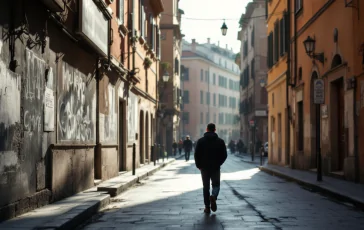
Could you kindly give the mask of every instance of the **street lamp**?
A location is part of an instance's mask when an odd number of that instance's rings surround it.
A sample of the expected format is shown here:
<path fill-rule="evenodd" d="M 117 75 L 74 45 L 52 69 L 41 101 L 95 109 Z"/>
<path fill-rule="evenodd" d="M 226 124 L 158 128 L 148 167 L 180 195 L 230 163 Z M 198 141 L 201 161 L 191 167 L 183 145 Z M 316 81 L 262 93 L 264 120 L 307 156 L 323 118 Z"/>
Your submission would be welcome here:
<path fill-rule="evenodd" d="M 170 78 L 168 71 L 165 71 L 162 77 L 163 78 L 163 82 L 165 82 L 165 83 L 169 81 L 169 76 Z"/>
<path fill-rule="evenodd" d="M 303 42 L 305 50 L 307 55 L 313 59 L 315 59 L 319 61 L 323 64 L 324 64 L 325 59 L 323 51 L 322 53 L 314 53 L 315 49 L 315 39 L 314 39 L 309 36 L 308 36 L 306 40 Z"/>
<path fill-rule="evenodd" d="M 263 77 L 260 81 L 260 85 L 263 89 L 266 85 L 266 82 L 264 78 Z"/>
<path fill-rule="evenodd" d="M 228 27 L 226 25 L 224 20 L 222 27 L 221 26 L 222 35 L 225 36 L 226 36 Z"/>
<path fill-rule="evenodd" d="M 321 110 L 321 102 L 315 102 L 314 100 L 314 104 L 316 104 L 316 147 L 317 167 L 317 181 L 322 181 L 322 168 L 321 147 L 321 138 L 320 140 L 321 132 L 320 130 L 321 126 L 321 122 L 320 118 L 321 114 L 320 108 Z M 314 54 L 315 48 L 315 39 L 312 39 L 309 35 L 306 40 L 303 43 L 307 54 L 310 58 L 319 60 L 323 65 L 324 63 L 324 53 Z M 316 79 L 315 82 L 320 80 Z M 314 92 L 316 91 L 314 88 Z M 322 81 L 321 78 L 320 81 Z"/>

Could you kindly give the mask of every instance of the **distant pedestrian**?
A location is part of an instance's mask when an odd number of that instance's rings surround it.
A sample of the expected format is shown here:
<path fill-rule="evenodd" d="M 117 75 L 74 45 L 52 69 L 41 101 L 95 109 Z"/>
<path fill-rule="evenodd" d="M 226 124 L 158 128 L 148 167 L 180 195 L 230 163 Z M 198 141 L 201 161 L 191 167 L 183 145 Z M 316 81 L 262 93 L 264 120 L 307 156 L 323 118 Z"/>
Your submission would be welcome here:
<path fill-rule="evenodd" d="M 172 145 L 173 151 L 173 155 L 176 156 L 177 154 L 177 148 L 178 146 L 176 141 L 174 140 Z"/>
<path fill-rule="evenodd" d="M 237 144 L 237 147 L 239 154 L 243 153 L 244 145 L 243 140 L 242 142 L 241 138 Z"/>
<path fill-rule="evenodd" d="M 181 156 L 183 145 L 183 141 L 181 138 L 178 143 L 179 156 L 180 154 Z"/>
<path fill-rule="evenodd" d="M 187 135 L 186 138 L 186 140 L 184 140 L 183 145 L 185 153 L 185 160 L 188 161 L 189 161 L 190 155 L 190 153 L 192 149 L 192 141 L 190 140 L 190 136 Z"/>
<path fill-rule="evenodd" d="M 215 133 L 216 129 L 215 124 L 212 123 L 208 124 L 206 132 L 203 137 L 198 140 L 194 155 L 196 167 L 201 171 L 202 180 L 203 184 L 203 192 L 205 208 L 204 212 L 210 214 L 211 210 L 215 212 L 217 210 L 217 206 L 216 202 L 220 189 L 220 167 L 225 161 L 227 157 L 227 152 L 225 142 Z M 210 179 L 212 186 L 212 193 L 210 197 Z"/>

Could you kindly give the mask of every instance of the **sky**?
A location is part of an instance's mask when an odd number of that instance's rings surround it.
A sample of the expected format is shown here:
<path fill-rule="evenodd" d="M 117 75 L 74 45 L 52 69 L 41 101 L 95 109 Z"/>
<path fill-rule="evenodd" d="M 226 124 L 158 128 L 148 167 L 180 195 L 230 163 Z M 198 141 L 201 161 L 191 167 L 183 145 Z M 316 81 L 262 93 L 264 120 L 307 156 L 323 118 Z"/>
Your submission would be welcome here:
<path fill-rule="evenodd" d="M 185 14 L 182 17 L 182 32 L 185 36 L 185 40 L 189 42 L 194 39 L 199 43 L 207 43 L 207 38 L 211 38 L 211 43 L 217 44 L 220 40 L 220 47 L 225 47 L 227 43 L 229 49 L 232 48 L 235 53 L 240 52 L 240 41 L 237 40 L 237 34 L 239 30 L 239 21 L 241 14 L 245 12 L 245 6 L 252 0 L 180 0 L 179 4 L 179 8 L 183 10 Z M 227 19 L 225 22 L 228 28 L 227 35 L 223 37 L 220 29 L 223 23 L 223 19 Z M 201 19 L 213 19 L 211 20 L 199 20 Z"/>

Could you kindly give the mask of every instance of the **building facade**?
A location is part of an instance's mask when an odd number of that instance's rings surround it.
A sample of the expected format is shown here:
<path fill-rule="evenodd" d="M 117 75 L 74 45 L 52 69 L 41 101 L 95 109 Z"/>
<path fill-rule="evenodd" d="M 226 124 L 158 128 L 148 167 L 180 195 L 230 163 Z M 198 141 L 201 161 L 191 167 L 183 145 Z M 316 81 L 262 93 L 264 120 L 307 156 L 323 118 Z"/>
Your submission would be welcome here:
<path fill-rule="evenodd" d="M 240 65 L 241 70 L 240 79 L 240 103 L 241 125 L 241 136 L 244 144 L 247 148 L 248 152 L 254 151 L 253 146 L 255 148 L 255 152 L 258 152 L 261 145 L 268 141 L 268 129 L 267 106 L 267 92 L 265 86 L 267 79 L 267 49 L 266 28 L 266 22 L 264 17 L 258 17 L 265 14 L 265 1 L 260 0 L 256 0 L 249 3 L 246 8 L 246 13 L 242 15 L 240 23 L 241 23 L 241 30 L 238 34 L 238 40 L 241 40 Z"/>
<path fill-rule="evenodd" d="M 210 39 L 204 44 L 198 44 L 193 38 L 192 43 L 185 41 L 183 43 L 182 63 L 183 67 L 183 120 L 182 129 L 183 136 L 190 135 L 192 140 L 195 141 L 201 137 L 206 131 L 207 124 L 212 122 L 216 124 L 218 135 L 227 142 L 231 140 L 237 140 L 240 138 L 239 113 L 239 68 L 234 61 L 235 55 L 228 47 L 222 49 L 219 45 L 211 44 Z"/>
<path fill-rule="evenodd" d="M 350 180 L 364 182 L 363 160 L 364 156 L 362 145 L 359 140 L 363 138 L 362 126 L 364 105 L 362 101 L 363 95 L 363 34 L 362 29 L 363 23 L 360 17 L 363 12 L 363 6 L 357 1 L 328 1 L 320 0 L 310 4 L 304 1 L 291 1 L 291 11 L 295 13 L 291 17 L 293 28 L 291 35 L 293 39 L 292 48 L 292 77 L 291 82 L 294 86 L 291 104 L 293 111 L 293 122 L 295 126 L 294 158 L 293 167 L 301 169 L 317 169 L 319 164 L 317 152 L 321 151 L 322 168 L 324 174 Z M 319 78 L 324 81 L 323 101 L 319 104 L 315 104 L 315 85 Z M 304 44 L 310 40 L 314 42 L 313 50 L 309 50 Z M 340 17 L 329 17 L 340 12 Z"/>
<path fill-rule="evenodd" d="M 154 142 L 155 132 L 155 118 L 157 103 L 157 83 L 159 75 L 159 54 L 158 33 L 160 14 L 163 10 L 163 1 L 135 1 L 81 0 L 73 1 L 47 0 L 14 1 L 6 0 L 0 2 L 0 29 L 5 36 L 0 38 L 0 191 L 0 219 L 8 219 L 35 208 L 71 195 L 94 186 L 95 180 L 105 180 L 118 175 L 120 171 L 131 170 L 133 147 L 135 143 L 136 168 L 150 160 L 150 145 Z"/>
<path fill-rule="evenodd" d="M 317 170 L 322 169 L 323 174 L 357 182 L 364 183 L 364 161 L 362 140 L 364 136 L 361 128 L 363 124 L 364 93 L 363 80 L 364 47 L 362 27 L 363 23 L 360 17 L 364 10 L 363 6 L 357 1 L 323 1 L 308 2 L 300 0 L 275 1 L 267 1 L 268 49 L 268 80 L 269 128 L 270 137 L 269 142 L 269 161 L 274 164 L 289 165 L 293 168 L 308 170 Z M 341 16 L 332 18 L 331 15 L 338 15 L 339 11 Z"/>
<path fill-rule="evenodd" d="M 286 35 L 288 28 L 288 15 L 287 1 L 267 1 L 267 13 L 266 17 L 267 25 L 267 49 L 268 79 L 266 88 L 268 93 L 268 107 L 269 111 L 268 126 L 268 147 L 269 151 L 268 155 L 269 163 L 281 165 L 286 165 L 290 163 L 289 146 L 290 141 L 289 134 L 290 125 L 288 121 L 288 112 L 289 108 L 288 99 L 289 95 L 287 82 L 289 77 L 287 74 L 288 68 L 287 64 L 288 62 L 287 58 L 288 44 L 289 39 Z"/>
<path fill-rule="evenodd" d="M 182 45 L 181 22 L 181 16 L 184 12 L 179 9 L 179 0 L 174 0 L 170 1 L 165 1 L 164 9 L 165 8 L 161 21 L 161 46 L 162 50 L 160 72 L 160 77 L 167 73 L 169 76 L 168 82 L 162 84 L 160 88 L 160 104 L 161 118 L 158 124 L 161 131 L 160 133 L 162 142 L 169 154 L 172 154 L 172 145 L 173 141 L 178 141 L 180 138 L 180 122 L 181 110 L 180 106 L 182 102 L 181 91 L 181 65 Z"/>

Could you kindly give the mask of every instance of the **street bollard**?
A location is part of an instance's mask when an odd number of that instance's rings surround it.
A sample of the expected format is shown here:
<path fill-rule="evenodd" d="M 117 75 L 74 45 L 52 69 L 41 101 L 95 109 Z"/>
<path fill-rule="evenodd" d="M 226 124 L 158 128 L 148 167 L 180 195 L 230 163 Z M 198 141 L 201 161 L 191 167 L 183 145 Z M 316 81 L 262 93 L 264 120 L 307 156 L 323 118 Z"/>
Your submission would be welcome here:
<path fill-rule="evenodd" d="M 164 145 L 162 145 L 161 148 L 163 160 L 163 163 L 165 159 L 163 158 L 165 158 L 164 151 Z"/>
<path fill-rule="evenodd" d="M 157 156 L 157 158 L 159 164 L 160 154 L 160 150 L 161 152 L 160 148 L 160 144 L 158 144 L 157 153 L 156 152 Z"/>
<path fill-rule="evenodd" d="M 133 161 L 132 164 L 133 162 L 132 169 L 132 175 L 135 175 L 136 165 L 136 145 L 134 142 L 133 145 L 132 160 Z"/>
<path fill-rule="evenodd" d="M 153 156 L 154 165 L 155 167 L 156 163 L 156 158 L 155 149 L 155 145 L 151 147 L 152 151 L 151 149 L 152 158 Z"/>

